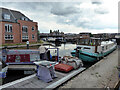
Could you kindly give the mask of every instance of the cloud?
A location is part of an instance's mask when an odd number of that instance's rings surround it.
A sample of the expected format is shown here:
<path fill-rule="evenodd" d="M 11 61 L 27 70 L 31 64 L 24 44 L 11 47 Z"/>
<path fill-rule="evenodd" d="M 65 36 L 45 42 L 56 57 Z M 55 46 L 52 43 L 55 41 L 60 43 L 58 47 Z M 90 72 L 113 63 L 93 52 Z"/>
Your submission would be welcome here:
<path fill-rule="evenodd" d="M 62 3 L 63 4 L 58 4 L 53 6 L 51 9 L 51 13 L 55 15 L 62 16 L 67 16 L 72 14 L 72 15 L 80 12 L 79 9 L 73 6 L 69 6 Z M 67 3 L 66 2 L 66 4 L 67 4 Z"/>
<path fill-rule="evenodd" d="M 54 30 L 58 29 L 62 31 L 67 33 L 71 32 L 72 33 L 76 33 L 88 31 L 96 33 L 97 32 L 104 32 L 104 30 L 112 32 L 112 30 L 117 29 L 117 8 L 117 1 L 111 0 L 107 1 L 107 0 L 104 1 L 100 0 L 81 0 L 81 2 L 43 2 L 15 2 L 9 3 L 11 2 L 6 2 L 2 3 L 2 6 L 11 9 L 16 10 L 21 12 L 31 19 L 36 22 L 38 22 L 38 27 L 41 32 L 49 32 L 50 29 Z"/>
<path fill-rule="evenodd" d="M 92 4 L 94 4 L 98 5 L 102 4 L 102 1 L 100 0 L 91 0 Z"/>
<path fill-rule="evenodd" d="M 109 13 L 108 10 L 102 7 L 99 7 L 95 9 L 95 13 L 100 14 L 105 14 Z"/>

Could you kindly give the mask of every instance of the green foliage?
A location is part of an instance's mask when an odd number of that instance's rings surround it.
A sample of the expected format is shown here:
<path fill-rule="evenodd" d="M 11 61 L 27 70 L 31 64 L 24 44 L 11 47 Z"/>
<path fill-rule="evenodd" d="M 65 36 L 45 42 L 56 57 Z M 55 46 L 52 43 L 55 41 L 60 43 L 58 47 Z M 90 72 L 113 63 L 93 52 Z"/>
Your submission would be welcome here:
<path fill-rule="evenodd" d="M 52 32 L 52 30 L 50 30 L 50 35 Z"/>
<path fill-rule="evenodd" d="M 92 37 L 93 37 L 93 34 L 90 33 L 89 36 Z"/>
<path fill-rule="evenodd" d="M 38 29 L 37 34 L 37 39 L 39 42 L 40 38 L 40 31 Z"/>

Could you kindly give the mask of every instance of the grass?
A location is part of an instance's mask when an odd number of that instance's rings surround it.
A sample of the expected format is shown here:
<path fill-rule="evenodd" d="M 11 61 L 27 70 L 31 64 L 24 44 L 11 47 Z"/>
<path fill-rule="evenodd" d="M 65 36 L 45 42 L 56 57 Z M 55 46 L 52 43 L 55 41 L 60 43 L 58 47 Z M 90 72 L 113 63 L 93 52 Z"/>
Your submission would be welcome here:
<path fill-rule="evenodd" d="M 101 75 L 98 76 L 101 77 Z"/>
<path fill-rule="evenodd" d="M 98 74 L 98 72 L 95 73 Z"/>

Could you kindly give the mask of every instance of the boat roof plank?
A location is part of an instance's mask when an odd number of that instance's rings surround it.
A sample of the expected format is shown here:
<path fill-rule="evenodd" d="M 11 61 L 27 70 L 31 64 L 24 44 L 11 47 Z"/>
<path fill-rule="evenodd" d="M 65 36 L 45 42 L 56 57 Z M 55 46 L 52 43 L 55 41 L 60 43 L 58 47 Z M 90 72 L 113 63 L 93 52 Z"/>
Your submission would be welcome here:
<path fill-rule="evenodd" d="M 16 88 L 23 86 L 24 87 L 26 83 L 30 83 L 29 82 L 28 80 L 23 81 L 25 82 L 14 84 L 13 86 Z"/>
<path fill-rule="evenodd" d="M 71 78 L 75 75 L 78 74 L 84 70 L 85 70 L 84 66 L 83 68 L 80 68 L 76 70 L 74 70 L 68 73 L 63 73 L 55 71 L 57 72 L 55 72 L 57 77 L 58 78 L 53 79 L 53 81 L 48 83 L 41 81 L 43 80 L 37 79 L 39 78 L 35 75 L 37 74 L 34 74 L 30 76 L 23 78 L 19 80 L 14 81 L 11 83 L 10 83 L 3 85 L 3 88 L 49 88 L 47 87 L 52 88 L 53 87 L 54 88 L 61 84 Z M 54 84 L 54 87 L 53 86 Z"/>
<path fill-rule="evenodd" d="M 16 88 L 13 86 L 8 86 L 10 87 L 6 87 L 9 88 Z"/>
<path fill-rule="evenodd" d="M 32 87 L 37 88 L 44 88 L 53 83 L 64 77 L 66 75 L 61 75 L 61 74 L 57 72 L 57 74 L 56 72 L 57 78 L 53 79 L 53 81 L 48 83 L 44 82 L 41 80 L 37 78 L 37 76 L 34 77 L 24 81 L 24 82 L 21 83 L 21 82 L 14 85 L 12 85 L 16 88 L 19 88 L 17 87 L 21 88 L 25 87 L 23 88 L 34 88 Z"/>

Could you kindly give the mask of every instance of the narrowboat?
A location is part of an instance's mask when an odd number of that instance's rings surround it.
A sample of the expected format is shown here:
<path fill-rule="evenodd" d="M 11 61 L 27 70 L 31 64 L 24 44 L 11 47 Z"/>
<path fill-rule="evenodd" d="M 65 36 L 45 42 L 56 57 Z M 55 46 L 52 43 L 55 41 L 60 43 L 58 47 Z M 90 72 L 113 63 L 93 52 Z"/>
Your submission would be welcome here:
<path fill-rule="evenodd" d="M 71 51 L 72 56 L 76 56 L 80 58 L 82 61 L 89 62 L 94 62 L 99 60 L 113 51 L 117 48 L 117 46 L 116 42 L 112 41 L 108 40 L 110 41 L 104 41 L 106 40 L 102 41 L 104 40 L 100 38 L 80 38 L 77 44 L 76 50 L 75 48 L 72 52 Z"/>
<path fill-rule="evenodd" d="M 53 60 L 54 58 L 55 57 L 55 60 L 58 60 L 59 53 L 58 52 L 58 48 L 47 48 L 43 46 L 40 46 L 39 49 L 23 49 L 25 50 L 19 49 L 13 49 L 7 50 L 9 49 L 3 49 L 2 52 L 2 61 L 4 61 L 7 65 L 14 64 L 35 64 L 32 62 L 43 60 L 49 60 L 51 59 L 50 55 L 51 57 L 50 50 L 50 49 L 57 50 L 57 56 L 54 56 L 52 58 Z"/>

